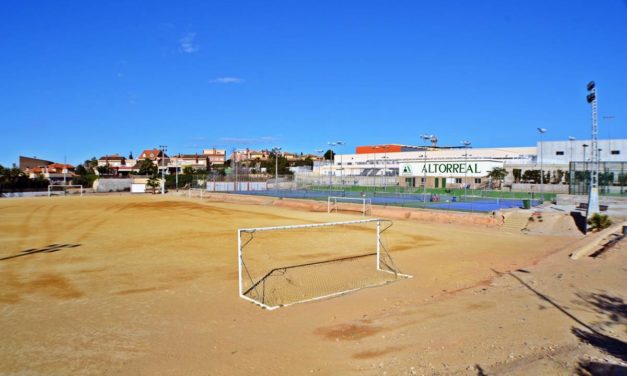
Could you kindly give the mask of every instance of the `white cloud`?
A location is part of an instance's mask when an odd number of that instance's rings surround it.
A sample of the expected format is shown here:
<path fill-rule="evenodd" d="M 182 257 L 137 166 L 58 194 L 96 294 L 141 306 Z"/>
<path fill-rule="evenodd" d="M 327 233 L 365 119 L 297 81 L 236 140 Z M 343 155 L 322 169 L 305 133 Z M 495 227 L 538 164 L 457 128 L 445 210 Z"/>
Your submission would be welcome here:
<path fill-rule="evenodd" d="M 239 84 L 244 82 L 244 79 L 237 77 L 220 77 L 210 80 L 210 83 L 229 84 Z"/>
<path fill-rule="evenodd" d="M 195 44 L 194 43 L 194 39 L 196 35 L 195 33 L 188 33 L 183 37 L 179 40 L 181 49 L 184 53 L 194 53 L 198 51 L 199 50 L 199 46 Z"/>
<path fill-rule="evenodd" d="M 220 142 L 230 144 L 245 145 L 264 144 L 268 144 L 276 142 L 280 139 L 273 136 L 262 136 L 260 137 L 251 138 L 231 137 L 223 137 L 219 139 Z"/>

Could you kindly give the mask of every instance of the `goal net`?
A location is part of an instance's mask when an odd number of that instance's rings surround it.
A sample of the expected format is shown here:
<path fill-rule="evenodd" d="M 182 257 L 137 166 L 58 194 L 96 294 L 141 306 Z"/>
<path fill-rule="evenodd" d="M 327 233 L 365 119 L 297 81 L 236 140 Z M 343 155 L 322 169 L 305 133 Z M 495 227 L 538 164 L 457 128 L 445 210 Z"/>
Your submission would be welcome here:
<path fill-rule="evenodd" d="M 244 229 L 238 229 L 238 256 L 239 294 L 241 298 L 251 301 L 267 309 L 273 309 L 293 304 L 326 298 L 347 293 L 368 287 L 381 285 L 412 276 L 400 273 L 389 253 L 384 239 L 386 232 L 392 225 L 392 221 L 379 219 Z"/>
<path fill-rule="evenodd" d="M 342 211 L 356 211 L 361 213 L 365 216 L 371 213 L 372 207 L 372 203 L 370 198 L 354 197 L 343 197 L 330 196 L 328 199 L 328 213 Z"/>
<path fill-rule="evenodd" d="M 48 197 L 55 195 L 79 194 L 83 196 L 84 189 L 82 185 L 48 185 Z"/>
<path fill-rule="evenodd" d="M 203 199 L 203 194 L 204 196 L 205 189 L 201 188 L 190 188 L 188 191 L 188 196 L 189 198 L 196 197 Z"/>

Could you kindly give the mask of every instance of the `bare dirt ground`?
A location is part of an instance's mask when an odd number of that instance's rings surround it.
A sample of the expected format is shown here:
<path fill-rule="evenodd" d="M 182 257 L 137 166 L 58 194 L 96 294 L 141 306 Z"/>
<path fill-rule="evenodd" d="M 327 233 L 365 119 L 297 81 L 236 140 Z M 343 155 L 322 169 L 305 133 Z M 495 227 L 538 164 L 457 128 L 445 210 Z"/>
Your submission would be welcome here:
<path fill-rule="evenodd" d="M 599 258 L 573 261 L 567 255 L 587 239 L 576 235 L 532 235 L 477 225 L 435 223 L 424 220 L 396 219 L 390 235 L 395 263 L 413 278 L 335 298 L 268 311 L 237 297 L 237 228 L 324 222 L 362 218 L 357 215 L 319 213 L 282 207 L 211 202 L 175 197 L 113 195 L 97 197 L 67 197 L 0 200 L 0 375 L 292 375 L 311 374 L 332 375 L 545 374 L 568 375 L 594 368 L 624 373 L 627 368 L 626 244 L 624 240 Z"/>

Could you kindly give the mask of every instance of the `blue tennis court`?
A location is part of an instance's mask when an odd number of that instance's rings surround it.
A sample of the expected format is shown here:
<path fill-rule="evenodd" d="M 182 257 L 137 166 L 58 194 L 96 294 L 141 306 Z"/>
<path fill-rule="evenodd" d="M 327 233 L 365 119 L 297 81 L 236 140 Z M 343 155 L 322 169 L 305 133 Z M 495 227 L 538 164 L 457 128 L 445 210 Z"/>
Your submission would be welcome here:
<path fill-rule="evenodd" d="M 321 201 L 326 201 L 329 196 L 344 197 L 365 197 L 370 198 L 373 205 L 419 208 L 473 212 L 489 212 L 501 209 L 518 208 L 523 208 L 523 199 L 511 199 L 473 196 L 461 197 L 445 195 L 415 194 L 410 194 L 390 192 L 367 192 L 363 194 L 359 192 L 334 190 L 266 190 L 264 191 L 241 191 L 236 193 L 241 194 L 267 196 L 285 198 L 307 199 Z M 541 203 L 539 200 L 530 200 L 530 205 L 535 206 Z"/>

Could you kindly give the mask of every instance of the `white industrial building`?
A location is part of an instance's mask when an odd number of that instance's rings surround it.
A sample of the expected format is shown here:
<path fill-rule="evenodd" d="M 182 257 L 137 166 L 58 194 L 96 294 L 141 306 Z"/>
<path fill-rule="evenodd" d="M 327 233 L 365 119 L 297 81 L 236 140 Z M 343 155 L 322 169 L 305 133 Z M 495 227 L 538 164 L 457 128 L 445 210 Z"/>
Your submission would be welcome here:
<path fill-rule="evenodd" d="M 489 184 L 487 177 L 489 171 L 496 167 L 504 168 L 508 173 L 502 184 L 510 186 L 516 184 L 529 184 L 519 178 L 528 170 L 543 170 L 546 176 L 550 172 L 550 178 L 544 183 L 555 186 L 548 191 L 568 191 L 568 172 L 571 166 L 586 165 L 591 159 L 590 140 L 566 140 L 564 141 L 542 141 L 531 147 L 500 147 L 490 148 L 419 146 L 381 145 L 357 148 L 358 152 L 353 154 L 336 154 L 332 163 L 324 161 L 315 164 L 311 176 L 325 182 L 327 178 L 331 184 L 354 185 L 374 185 L 423 186 L 424 180 L 428 188 L 459 188 L 465 185 L 471 188 L 484 188 Z M 627 139 L 599 140 L 598 145 L 601 162 L 627 162 Z M 412 150 L 410 151 L 391 151 L 393 150 Z"/>

